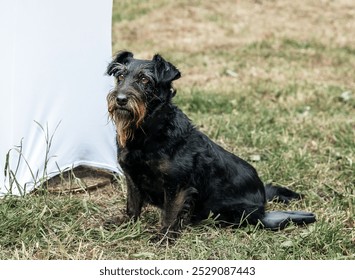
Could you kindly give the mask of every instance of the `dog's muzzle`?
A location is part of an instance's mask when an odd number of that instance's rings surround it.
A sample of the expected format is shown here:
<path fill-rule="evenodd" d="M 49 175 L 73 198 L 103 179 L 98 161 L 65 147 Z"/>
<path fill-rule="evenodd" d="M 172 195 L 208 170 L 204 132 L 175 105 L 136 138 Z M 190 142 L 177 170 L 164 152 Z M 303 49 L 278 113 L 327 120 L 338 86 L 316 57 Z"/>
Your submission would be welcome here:
<path fill-rule="evenodd" d="M 126 105 L 127 105 L 128 100 L 127 95 L 120 93 L 119 93 L 116 98 L 117 105 L 121 107 L 125 106 Z"/>
<path fill-rule="evenodd" d="M 111 92 L 108 96 L 107 101 L 108 99 L 108 110 L 111 115 L 124 115 L 126 116 L 131 110 L 131 108 L 129 108 L 129 100 L 126 94 L 120 93 L 116 94 L 118 93 Z"/>

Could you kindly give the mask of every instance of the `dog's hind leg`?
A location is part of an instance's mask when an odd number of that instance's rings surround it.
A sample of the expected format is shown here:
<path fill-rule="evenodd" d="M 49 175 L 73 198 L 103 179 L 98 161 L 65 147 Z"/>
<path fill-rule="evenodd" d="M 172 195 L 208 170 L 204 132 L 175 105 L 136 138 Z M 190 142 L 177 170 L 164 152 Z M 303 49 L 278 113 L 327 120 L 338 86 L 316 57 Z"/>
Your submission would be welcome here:
<path fill-rule="evenodd" d="M 314 214 L 309 212 L 297 211 L 272 211 L 270 212 L 265 212 L 264 216 L 260 219 L 260 221 L 264 227 L 273 230 L 280 230 L 286 227 L 290 222 L 294 223 L 298 225 L 302 225 L 312 223 L 316 221 L 316 218 Z"/>
<path fill-rule="evenodd" d="M 292 200 L 298 200 L 302 198 L 303 197 L 302 195 L 295 192 L 284 187 L 271 185 L 272 184 L 268 184 L 266 185 L 265 186 L 265 192 L 267 201 L 271 201 L 273 200 L 279 202 L 288 203 Z"/>

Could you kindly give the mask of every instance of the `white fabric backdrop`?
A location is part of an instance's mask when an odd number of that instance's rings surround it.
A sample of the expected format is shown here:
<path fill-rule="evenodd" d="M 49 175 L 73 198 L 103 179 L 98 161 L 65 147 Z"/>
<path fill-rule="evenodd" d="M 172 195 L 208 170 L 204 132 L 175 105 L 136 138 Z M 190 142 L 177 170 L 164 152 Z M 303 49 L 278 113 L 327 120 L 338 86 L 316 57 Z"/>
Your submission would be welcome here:
<path fill-rule="evenodd" d="M 8 192 L 9 186 L 9 176 L 5 176 L 6 156 L 11 149 L 9 166 L 21 186 L 26 186 L 27 192 L 33 189 L 33 184 L 43 176 L 46 156 L 46 135 L 53 137 L 46 173 L 50 176 L 56 175 L 61 170 L 84 164 L 119 172 L 119 167 L 116 162 L 116 149 L 114 141 L 114 129 L 107 116 L 106 96 L 113 83 L 112 79 L 104 75 L 106 67 L 111 57 L 111 24 L 112 0 L 52 0 L 0 0 L 0 152 L 0 196 Z M 14 148 L 22 143 L 22 156 Z M 15 187 L 13 193 L 20 194 Z M 17 166 L 20 155 L 20 164 Z M 44 128 L 43 132 L 40 125 Z"/>

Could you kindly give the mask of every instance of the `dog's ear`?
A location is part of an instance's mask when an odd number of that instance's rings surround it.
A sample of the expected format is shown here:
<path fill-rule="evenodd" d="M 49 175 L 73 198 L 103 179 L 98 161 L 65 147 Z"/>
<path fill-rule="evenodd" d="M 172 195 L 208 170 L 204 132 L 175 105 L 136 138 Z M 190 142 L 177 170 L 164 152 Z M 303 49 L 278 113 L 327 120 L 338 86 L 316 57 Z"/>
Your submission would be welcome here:
<path fill-rule="evenodd" d="M 179 70 L 173 65 L 169 62 L 168 62 L 162 57 L 158 54 L 154 55 L 152 62 L 153 61 L 154 62 L 155 74 L 157 78 L 158 76 L 158 82 L 169 83 L 181 77 L 181 74 Z"/>
<path fill-rule="evenodd" d="M 132 53 L 128 51 L 121 51 L 116 54 L 112 61 L 108 66 L 107 69 L 106 74 L 110 75 L 110 76 L 115 74 L 117 70 L 117 64 L 125 64 L 127 63 L 129 58 L 133 58 L 133 53 Z"/>

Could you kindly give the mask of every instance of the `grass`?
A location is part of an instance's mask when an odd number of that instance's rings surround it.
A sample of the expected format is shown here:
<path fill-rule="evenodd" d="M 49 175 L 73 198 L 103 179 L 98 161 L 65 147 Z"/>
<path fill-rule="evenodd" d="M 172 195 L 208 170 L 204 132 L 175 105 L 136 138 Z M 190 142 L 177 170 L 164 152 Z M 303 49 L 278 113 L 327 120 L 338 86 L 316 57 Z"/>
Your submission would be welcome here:
<path fill-rule="evenodd" d="M 354 205 L 355 151 L 355 131 L 354 108 L 355 81 L 353 75 L 355 67 L 354 30 L 348 27 L 355 16 L 347 5 L 355 6 L 346 0 L 336 2 L 326 1 L 310 3 L 303 0 L 295 6 L 291 0 L 273 1 L 238 1 L 238 9 L 231 9 L 236 1 L 161 1 L 114 1 L 113 26 L 113 50 L 131 49 L 137 57 L 149 58 L 158 51 L 176 65 L 184 76 L 174 84 L 178 91 L 174 102 L 179 105 L 200 129 L 225 148 L 252 162 L 265 182 L 276 182 L 305 194 L 305 199 L 287 206 L 274 203 L 269 204 L 268 209 L 294 209 L 315 212 L 319 221 L 307 227 L 291 226 L 280 232 L 261 230 L 253 226 L 237 229 L 219 229 L 211 219 L 195 227 L 187 228 L 173 246 L 159 246 L 149 243 L 149 239 L 158 226 L 160 213 L 152 207 L 146 207 L 139 222 L 126 224 L 112 231 L 105 231 L 101 225 L 104 220 L 125 207 L 125 183 L 122 179 L 100 190 L 80 193 L 47 191 L 22 197 L 6 197 L 0 201 L 0 259 L 355 259 Z M 67 184 L 80 184 L 75 180 L 63 178 L 57 187 Z M 344 98 L 344 92 L 350 92 L 350 98 Z"/>

